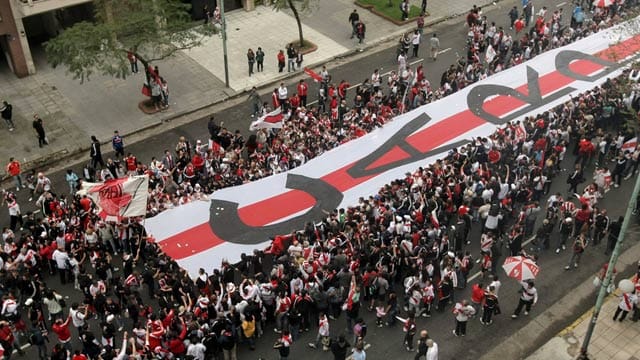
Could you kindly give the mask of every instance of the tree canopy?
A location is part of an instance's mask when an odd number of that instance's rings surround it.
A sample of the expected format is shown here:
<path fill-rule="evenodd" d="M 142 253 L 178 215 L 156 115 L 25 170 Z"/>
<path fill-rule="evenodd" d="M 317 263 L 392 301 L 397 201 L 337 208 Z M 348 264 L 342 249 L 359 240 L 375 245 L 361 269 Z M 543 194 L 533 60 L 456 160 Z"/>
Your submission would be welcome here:
<path fill-rule="evenodd" d="M 196 25 L 191 19 L 189 12 L 191 6 L 178 0 L 94 0 L 95 16 L 93 21 L 85 21 L 77 23 L 46 43 L 45 48 L 49 61 L 54 67 L 64 65 L 75 78 L 83 81 L 95 73 L 124 78 L 130 73 L 127 51 L 132 51 L 146 68 L 151 62 L 167 58 L 177 51 L 200 46 L 205 38 L 214 32 L 210 26 Z"/>

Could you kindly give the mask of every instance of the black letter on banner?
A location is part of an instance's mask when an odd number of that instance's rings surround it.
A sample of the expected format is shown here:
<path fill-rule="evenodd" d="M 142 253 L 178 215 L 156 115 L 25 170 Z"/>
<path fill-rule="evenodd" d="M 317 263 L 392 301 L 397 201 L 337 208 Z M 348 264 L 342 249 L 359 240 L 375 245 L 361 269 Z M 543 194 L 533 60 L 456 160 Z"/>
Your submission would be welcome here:
<path fill-rule="evenodd" d="M 315 205 L 302 215 L 272 225 L 258 226 L 250 226 L 244 223 L 238 216 L 238 203 L 216 199 L 213 199 L 211 203 L 209 224 L 213 232 L 225 241 L 241 244 L 257 244 L 265 241 L 272 236 L 287 234 L 296 229 L 302 229 L 306 222 L 321 219 L 324 215 L 323 210 L 331 210 L 337 208 L 343 198 L 343 194 L 332 186 L 320 179 L 309 178 L 301 175 L 287 174 L 286 188 L 303 191 L 312 196 L 316 201 Z M 268 209 L 259 209 L 263 211 Z"/>
<path fill-rule="evenodd" d="M 372 152 L 363 158 L 357 161 L 354 165 L 347 169 L 347 173 L 354 178 L 358 178 L 367 176 L 376 175 L 391 169 L 410 163 L 414 162 L 424 157 L 423 154 L 406 142 L 406 138 L 426 124 L 432 119 L 428 116 L 424 112 L 417 117 L 407 123 L 384 143 Z M 409 157 L 371 169 L 366 169 L 372 164 L 390 151 L 396 146 L 408 154 Z"/>
<path fill-rule="evenodd" d="M 609 74 L 619 68 L 621 64 L 605 60 L 592 55 L 581 52 L 572 50 L 563 50 L 556 55 L 555 64 L 557 71 L 566 76 L 581 81 L 592 82 Z M 589 75 L 589 76 L 573 72 L 569 66 L 572 62 L 579 60 L 587 60 L 590 62 L 602 65 L 605 68 L 593 75 Z"/>
<path fill-rule="evenodd" d="M 469 110 L 474 114 L 487 121 L 496 125 L 502 125 L 506 123 L 557 99 L 575 90 L 574 88 L 568 87 L 561 89 L 543 99 L 540 91 L 539 80 L 539 73 L 527 65 L 527 75 L 528 95 L 525 95 L 507 86 L 493 84 L 479 85 L 473 87 L 467 97 L 467 102 Z M 509 114 L 503 117 L 499 117 L 486 111 L 484 108 L 485 101 L 495 95 L 512 97 L 531 105 Z"/>

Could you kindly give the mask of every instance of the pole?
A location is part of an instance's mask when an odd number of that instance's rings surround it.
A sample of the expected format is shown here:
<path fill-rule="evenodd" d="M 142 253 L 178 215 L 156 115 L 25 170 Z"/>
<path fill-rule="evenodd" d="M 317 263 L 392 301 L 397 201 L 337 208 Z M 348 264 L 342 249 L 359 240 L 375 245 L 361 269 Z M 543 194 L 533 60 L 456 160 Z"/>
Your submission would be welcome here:
<path fill-rule="evenodd" d="M 229 82 L 228 62 L 227 47 L 226 22 L 225 15 L 224 4 L 225 0 L 219 0 L 220 5 L 221 19 L 222 25 L 221 23 L 221 28 L 223 47 L 223 59 L 224 65 L 225 81 L 225 85 L 228 89 L 230 87 Z"/>
<path fill-rule="evenodd" d="M 588 360 L 588 348 L 597 320 L 606 295 L 606 291 L 610 284 L 615 266 L 621 251 L 627 228 L 632 217 L 632 212 L 636 205 L 636 200 L 640 191 L 640 176 L 637 176 L 634 188 L 629 202 L 626 211 L 619 235 L 615 246 L 610 258 L 606 274 L 604 280 L 601 284 L 592 317 L 580 350 L 579 360 Z"/>

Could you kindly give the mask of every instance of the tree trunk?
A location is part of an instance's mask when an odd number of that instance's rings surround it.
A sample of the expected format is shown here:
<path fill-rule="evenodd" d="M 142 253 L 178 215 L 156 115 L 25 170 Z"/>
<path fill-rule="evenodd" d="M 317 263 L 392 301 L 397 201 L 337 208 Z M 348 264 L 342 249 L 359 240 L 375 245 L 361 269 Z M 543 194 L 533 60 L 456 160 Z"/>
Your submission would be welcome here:
<path fill-rule="evenodd" d="M 303 35 L 302 26 L 298 11 L 293 2 L 293 0 L 287 0 L 289 6 L 293 13 L 297 23 L 299 35 L 300 48 L 304 46 L 304 40 Z"/>
<path fill-rule="evenodd" d="M 144 68 L 144 72 L 146 81 L 146 86 L 150 87 L 149 88 L 149 92 L 151 92 L 151 83 L 152 79 L 151 78 L 151 74 L 149 69 L 150 65 L 148 61 L 141 57 L 138 53 L 134 51 L 133 53 L 138 61 L 140 61 L 140 62 Z M 149 94 L 149 98 L 151 97 Z"/>

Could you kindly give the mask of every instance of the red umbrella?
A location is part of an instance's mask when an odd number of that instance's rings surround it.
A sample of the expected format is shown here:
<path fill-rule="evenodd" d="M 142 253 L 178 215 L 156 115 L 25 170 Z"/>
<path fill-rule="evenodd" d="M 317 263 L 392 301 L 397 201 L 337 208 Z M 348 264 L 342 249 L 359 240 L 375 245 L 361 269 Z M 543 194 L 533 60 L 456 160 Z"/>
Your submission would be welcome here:
<path fill-rule="evenodd" d="M 614 0 L 596 0 L 592 3 L 596 6 L 600 8 L 608 7 L 612 5 Z"/>
<path fill-rule="evenodd" d="M 502 267 L 505 271 L 507 275 L 512 278 L 516 279 L 520 281 L 532 279 L 535 279 L 539 271 L 539 266 L 531 259 L 527 257 L 519 256 L 514 256 L 512 257 L 507 257 Z"/>

